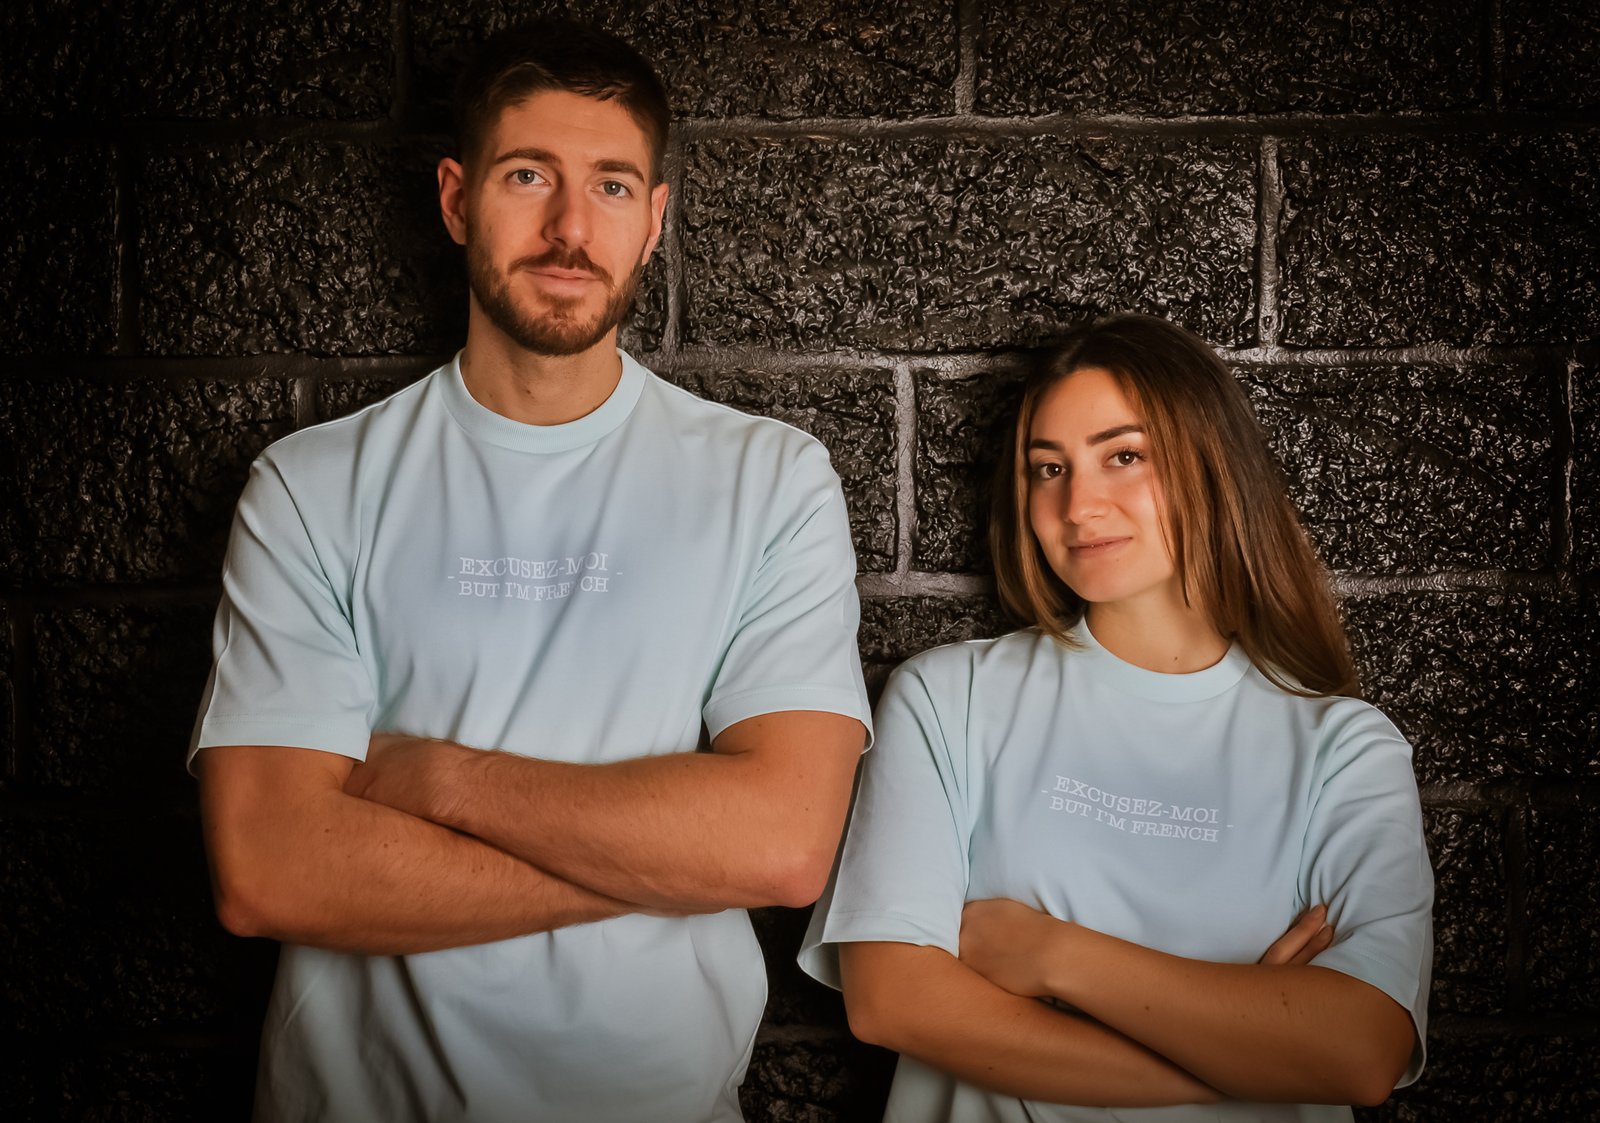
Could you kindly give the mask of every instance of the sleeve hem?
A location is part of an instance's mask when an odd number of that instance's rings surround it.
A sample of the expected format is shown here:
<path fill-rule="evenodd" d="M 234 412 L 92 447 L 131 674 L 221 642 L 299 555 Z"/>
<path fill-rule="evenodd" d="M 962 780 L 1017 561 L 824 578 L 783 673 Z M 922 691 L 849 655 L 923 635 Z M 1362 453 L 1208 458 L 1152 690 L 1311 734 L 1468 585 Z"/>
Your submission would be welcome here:
<path fill-rule="evenodd" d="M 763 687 L 714 700 L 705 707 L 703 713 L 709 735 L 713 740 L 729 727 L 749 718 L 766 714 L 795 710 L 809 710 L 834 713 L 860 721 L 867 732 L 867 748 L 872 744 L 873 732 L 871 716 L 861 695 L 854 691 L 837 687 L 799 684 L 784 686 Z"/>
<path fill-rule="evenodd" d="M 194 772 L 194 758 L 201 748 L 238 745 L 269 745 L 311 749 L 350 757 L 358 761 L 365 759 L 371 732 L 364 716 L 336 715 L 300 719 L 277 716 L 241 716 L 209 717 L 201 722 L 188 756 L 187 765 L 190 772 Z"/>
<path fill-rule="evenodd" d="M 1373 986 L 1405 1009 L 1413 1024 L 1415 1039 L 1412 1059 L 1395 1088 L 1400 1088 L 1412 1084 L 1419 1078 L 1426 1061 L 1426 1015 L 1420 1017 L 1415 1007 L 1420 986 L 1413 976 L 1401 966 L 1390 961 L 1365 955 L 1335 946 L 1315 958 L 1311 965 L 1335 971 Z"/>

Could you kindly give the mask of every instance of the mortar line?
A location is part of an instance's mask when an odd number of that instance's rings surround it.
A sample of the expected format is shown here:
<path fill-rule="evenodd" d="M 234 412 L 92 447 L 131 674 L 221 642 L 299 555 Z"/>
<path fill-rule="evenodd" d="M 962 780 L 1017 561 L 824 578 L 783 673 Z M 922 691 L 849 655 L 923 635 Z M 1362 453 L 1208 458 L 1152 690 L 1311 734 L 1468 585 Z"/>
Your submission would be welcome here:
<path fill-rule="evenodd" d="M 896 561 L 893 578 L 903 583 L 911 571 L 916 521 L 916 491 L 915 476 L 917 424 L 915 377 L 908 363 L 896 365 L 894 376 L 896 399 Z"/>
<path fill-rule="evenodd" d="M 1550 594 L 1562 595 L 1577 588 L 1567 575 L 1556 573 L 1523 573 L 1501 570 L 1449 570 L 1436 572 L 1377 575 L 1338 571 L 1331 574 L 1335 592 L 1338 597 L 1359 597 L 1419 592 L 1448 593 L 1483 592 Z"/>
<path fill-rule="evenodd" d="M 1528 853 L 1526 833 L 1529 810 L 1525 804 L 1508 807 L 1505 813 L 1504 850 L 1506 889 L 1505 916 L 1507 941 L 1505 962 L 1508 1006 L 1514 1011 L 1525 1009 L 1527 993 L 1526 966 L 1527 951 Z"/>
<path fill-rule="evenodd" d="M 681 235 L 685 154 L 681 132 L 675 123 L 665 157 L 664 175 L 670 187 L 660 250 L 664 257 L 667 284 L 665 322 L 657 353 L 668 369 L 676 369 L 683 331 L 683 319 L 686 314 L 685 277 Z"/>
<path fill-rule="evenodd" d="M 33 694 L 34 666 L 36 661 L 35 606 L 25 600 L 7 597 L 6 604 L 12 651 L 12 723 L 9 758 L 4 762 L 5 773 L 10 779 L 13 791 L 27 781 L 27 761 L 34 748 L 33 719 L 35 705 Z"/>
<path fill-rule="evenodd" d="M 391 0 L 390 9 L 391 31 L 391 49 L 393 53 L 392 73 L 394 89 L 390 102 L 389 120 L 397 125 L 401 124 L 409 114 L 411 102 L 411 16 L 409 0 Z"/>
<path fill-rule="evenodd" d="M 291 398 L 294 410 L 294 422 L 296 430 L 303 429 L 318 423 L 319 418 L 314 387 L 314 376 L 301 375 L 292 378 Z"/>
<path fill-rule="evenodd" d="M 1278 297 L 1279 267 L 1277 255 L 1277 239 L 1282 207 L 1282 183 L 1278 160 L 1278 142 L 1276 137 L 1268 136 L 1262 139 L 1260 151 L 1257 265 L 1257 343 L 1264 348 L 1275 347 L 1278 341 L 1279 319 Z"/>
<path fill-rule="evenodd" d="M 977 0 L 955 0 L 957 31 L 956 40 L 958 69 L 953 88 L 954 109 L 959 117 L 973 114 L 976 101 L 976 83 L 978 43 L 981 36 L 981 20 Z"/>
<path fill-rule="evenodd" d="M 1576 377 L 1577 363 L 1569 359 L 1563 364 L 1558 396 L 1555 448 L 1558 466 L 1556 516 L 1553 532 L 1556 563 L 1562 570 L 1576 577 L 1574 542 L 1575 537 L 1573 496 L 1576 468 L 1577 435 L 1576 430 Z"/>
<path fill-rule="evenodd" d="M 139 345 L 139 268 L 136 176 L 133 168 L 136 158 L 131 143 L 124 139 L 116 142 L 115 168 L 116 174 L 113 192 L 113 253 L 112 302 L 114 322 L 112 326 L 112 353 L 120 355 L 137 353 Z"/>
<path fill-rule="evenodd" d="M 1488 26 L 1486 59 L 1489 101 L 1491 106 L 1498 111 L 1503 110 L 1505 99 L 1505 59 L 1504 0 L 1488 0 Z"/>

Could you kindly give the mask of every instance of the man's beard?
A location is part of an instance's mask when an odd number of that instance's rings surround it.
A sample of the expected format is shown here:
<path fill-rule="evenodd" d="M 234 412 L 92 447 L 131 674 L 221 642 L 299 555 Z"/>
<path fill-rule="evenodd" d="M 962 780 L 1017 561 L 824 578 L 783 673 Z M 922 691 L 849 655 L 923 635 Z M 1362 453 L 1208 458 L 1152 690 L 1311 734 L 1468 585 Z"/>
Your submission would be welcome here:
<path fill-rule="evenodd" d="M 643 256 L 622 284 L 616 286 L 608 272 L 593 264 L 581 248 L 569 252 L 554 247 L 542 254 L 516 259 L 504 275 L 497 271 L 486 248 L 468 230 L 467 261 L 471 292 L 491 323 L 520 346 L 535 354 L 552 357 L 579 354 L 594 346 L 627 316 L 646 263 Z M 607 291 L 607 300 L 599 312 L 587 320 L 580 319 L 580 299 L 545 297 L 546 309 L 540 316 L 519 305 L 511 293 L 510 276 L 521 270 L 542 268 L 590 271 Z"/>

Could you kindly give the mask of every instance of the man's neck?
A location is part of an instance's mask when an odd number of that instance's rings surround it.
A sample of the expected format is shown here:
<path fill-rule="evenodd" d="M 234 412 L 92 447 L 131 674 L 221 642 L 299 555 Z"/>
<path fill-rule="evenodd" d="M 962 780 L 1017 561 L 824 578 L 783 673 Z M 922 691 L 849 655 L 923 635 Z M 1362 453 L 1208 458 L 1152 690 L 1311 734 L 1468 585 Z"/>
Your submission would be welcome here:
<path fill-rule="evenodd" d="M 614 329 L 587 351 L 568 356 L 535 355 L 493 330 L 473 330 L 477 324 L 469 326 L 468 338 L 461 357 L 462 379 L 468 391 L 479 404 L 510 419 L 527 424 L 545 426 L 564 424 L 587 415 L 603 404 L 618 385 L 621 375 L 621 362 Z"/>

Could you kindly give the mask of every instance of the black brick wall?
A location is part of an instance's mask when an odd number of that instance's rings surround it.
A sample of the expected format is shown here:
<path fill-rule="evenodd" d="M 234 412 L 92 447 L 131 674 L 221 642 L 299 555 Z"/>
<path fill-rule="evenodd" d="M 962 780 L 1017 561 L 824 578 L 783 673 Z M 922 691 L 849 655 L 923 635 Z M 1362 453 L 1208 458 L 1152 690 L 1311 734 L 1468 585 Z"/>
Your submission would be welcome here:
<path fill-rule="evenodd" d="M 863 597 L 862 651 L 875 689 L 894 663 L 922 647 L 1003 628 L 985 575 L 979 496 L 1027 349 L 1094 311 L 1131 308 L 1171 315 L 1219 344 L 1249 390 L 1337 579 L 1370 692 L 1414 739 L 1440 893 L 1430 1068 L 1419 1085 L 1361 1116 L 1371 1120 L 1600 1119 L 1600 672 L 1600 18 L 1587 0 L 1439 2 L 826 0 L 551 2 L 532 0 L 26 0 L 0 9 L 0 128 L 12 149 L 0 185 L 0 793 L 0 1101 L 12 1119 L 225 1120 L 245 1118 L 272 946 L 225 936 L 211 918 L 191 784 L 180 761 L 204 674 L 222 544 L 248 461 L 275 437 L 367 403 L 433 368 L 462 338 L 462 267 L 436 216 L 430 168 L 443 148 L 441 85 L 475 35 L 528 12 L 564 9 L 609 24 L 656 57 L 683 116 L 670 157 L 670 228 L 626 337 L 646 362 L 697 393 L 799 423 L 828 443 L 850 498 Z M 744 1097 L 752 1121 L 877 1119 L 891 1059 L 849 1039 L 838 1001 L 792 966 L 804 912 L 758 914 L 773 994 Z"/>

